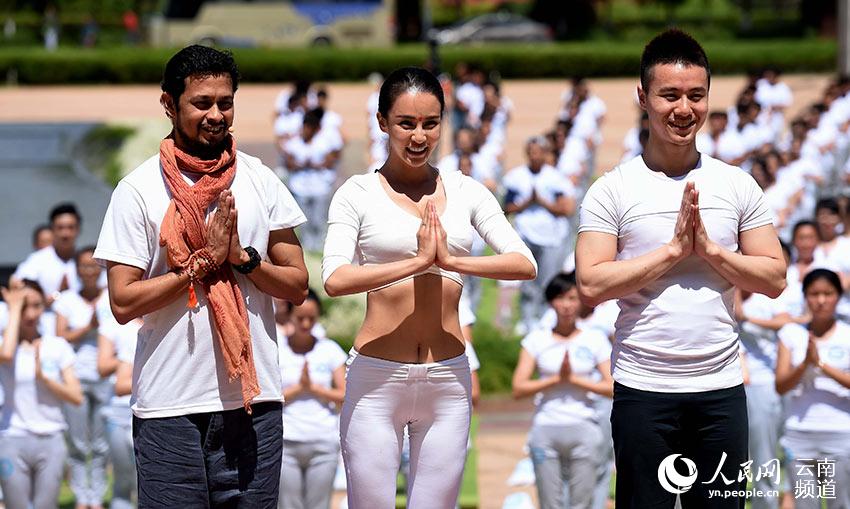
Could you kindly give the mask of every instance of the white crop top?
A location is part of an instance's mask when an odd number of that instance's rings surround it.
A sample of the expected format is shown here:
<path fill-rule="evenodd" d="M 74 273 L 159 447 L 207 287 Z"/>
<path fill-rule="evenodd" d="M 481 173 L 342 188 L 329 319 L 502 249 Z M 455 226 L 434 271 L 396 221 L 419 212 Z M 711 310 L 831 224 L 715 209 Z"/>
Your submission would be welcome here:
<path fill-rule="evenodd" d="M 398 206 L 384 190 L 377 172 L 351 176 L 335 193 L 329 207 L 327 236 L 324 248 L 322 275 L 324 283 L 339 266 L 353 263 L 355 259 L 361 265 L 386 263 L 415 257 L 418 247 L 417 232 L 423 220 Z M 473 228 L 496 253 L 517 252 L 525 256 L 536 267 L 536 263 L 530 251 L 510 224 L 493 194 L 481 184 L 458 171 L 441 175 L 446 197 L 446 207 L 439 219 L 447 234 L 449 252 L 456 256 L 469 256 L 474 236 Z M 460 274 L 431 265 L 424 271 L 376 289 L 384 288 L 424 273 L 438 274 L 462 284 Z"/>

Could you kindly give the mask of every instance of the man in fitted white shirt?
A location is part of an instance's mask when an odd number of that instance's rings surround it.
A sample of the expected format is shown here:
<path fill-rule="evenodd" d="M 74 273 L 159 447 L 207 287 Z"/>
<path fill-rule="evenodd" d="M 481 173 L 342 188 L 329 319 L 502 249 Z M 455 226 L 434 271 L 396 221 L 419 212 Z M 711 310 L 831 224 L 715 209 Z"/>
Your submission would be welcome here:
<path fill-rule="evenodd" d="M 675 29 L 661 33 L 646 46 L 641 60 L 640 105 L 649 114 L 650 132 L 644 154 L 602 176 L 589 190 L 583 202 L 576 253 L 577 275 L 581 298 L 588 306 L 617 298 L 620 308 L 612 357 L 612 372 L 615 384 L 612 424 L 617 473 L 616 504 L 618 508 L 672 508 L 679 492 L 683 507 L 736 508 L 744 506 L 742 497 L 708 497 L 710 489 L 743 490 L 746 483 L 738 481 L 739 466 L 747 460 L 747 410 L 733 310 L 733 286 L 777 297 L 785 286 L 785 262 L 762 192 L 749 174 L 696 151 L 695 137 L 707 114 L 710 72 L 706 55 L 695 39 Z M 693 465 L 700 478 L 689 478 L 690 486 L 671 487 L 668 474 L 672 466 L 683 480 Z M 721 472 L 732 484 L 710 479 L 726 453 Z M 661 462 L 678 453 L 684 460 L 668 465 Z"/>
<path fill-rule="evenodd" d="M 289 174 L 288 186 L 299 206 L 310 219 L 299 232 L 305 249 L 311 251 L 321 251 L 324 239 L 330 195 L 336 177 L 335 164 L 341 149 L 341 138 L 335 140 L 329 135 L 322 135 L 320 110 L 312 110 L 305 114 L 300 134 L 287 141 L 283 148 L 284 158 Z"/>
<path fill-rule="evenodd" d="M 19 264 L 12 276 L 13 280 L 20 281 L 25 279 L 38 282 L 44 291 L 49 303 L 53 302 L 60 292 L 70 289 L 77 289 L 81 286 L 77 276 L 76 265 L 74 259 L 76 251 L 76 241 L 80 231 L 81 219 L 76 207 L 70 203 L 63 203 L 54 207 L 50 213 L 50 227 L 53 234 L 53 240 L 52 245 L 31 253 L 24 261 Z"/>
<path fill-rule="evenodd" d="M 552 166 L 545 163 L 546 155 L 550 150 L 547 138 L 538 136 L 530 139 L 526 144 L 527 164 L 513 169 L 504 176 L 503 183 L 506 191 L 504 211 L 513 215 L 514 226 L 538 263 L 537 279 L 522 282 L 520 299 L 521 319 L 527 332 L 533 329 L 547 308 L 544 291 L 551 278 L 559 272 L 572 246 L 565 244 L 570 234 L 568 217 L 574 214 L 576 204 L 574 188 L 570 180 Z"/>
<path fill-rule="evenodd" d="M 173 130 L 160 146 L 160 154 L 145 161 L 118 183 L 106 214 L 94 257 L 107 265 L 110 303 L 115 318 L 122 324 L 143 316 L 133 367 L 133 434 L 138 480 L 139 508 L 181 507 L 271 508 L 277 506 L 282 442 L 282 398 L 272 296 L 300 304 L 307 294 L 307 272 L 294 228 L 306 220 L 291 195 L 276 176 L 257 159 L 236 150 L 229 130 L 234 119 L 234 99 L 239 74 L 231 54 L 196 45 L 182 49 L 166 63 L 160 99 Z M 202 243 L 191 239 L 190 225 L 202 230 Z"/>

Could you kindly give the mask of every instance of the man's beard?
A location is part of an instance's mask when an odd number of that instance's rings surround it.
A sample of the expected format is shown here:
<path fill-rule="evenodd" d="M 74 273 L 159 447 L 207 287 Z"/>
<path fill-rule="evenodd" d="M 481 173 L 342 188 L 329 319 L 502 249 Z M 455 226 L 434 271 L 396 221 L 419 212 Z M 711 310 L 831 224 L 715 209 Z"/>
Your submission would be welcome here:
<path fill-rule="evenodd" d="M 201 159 L 214 159 L 218 158 L 227 146 L 230 135 L 228 132 L 218 143 L 212 145 L 201 142 L 187 135 L 185 131 L 175 121 L 174 130 L 179 136 L 182 143 L 185 147 L 184 151 L 192 155 Z"/>

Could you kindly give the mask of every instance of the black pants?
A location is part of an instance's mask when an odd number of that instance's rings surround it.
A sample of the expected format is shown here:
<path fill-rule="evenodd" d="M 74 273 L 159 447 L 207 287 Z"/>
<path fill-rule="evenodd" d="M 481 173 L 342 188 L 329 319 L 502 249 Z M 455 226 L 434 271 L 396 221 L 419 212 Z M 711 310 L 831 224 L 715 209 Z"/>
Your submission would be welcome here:
<path fill-rule="evenodd" d="M 241 409 L 172 417 L 147 419 L 133 418 L 133 436 L 138 478 L 138 508 L 147 508 L 250 508 L 273 509 L 277 507 L 282 454 L 282 404 L 278 402 L 252 404 L 252 415 Z"/>
<path fill-rule="evenodd" d="M 748 456 L 748 425 L 746 396 L 743 385 L 714 391 L 693 393 L 662 393 L 637 390 L 615 383 L 611 418 L 616 467 L 616 509 L 673 509 L 677 492 L 683 491 L 680 495 L 683 509 L 704 508 L 721 509 L 744 508 L 746 479 L 739 481 L 739 473 Z M 727 456 L 719 475 L 714 478 L 724 452 Z M 662 462 L 673 454 L 681 454 L 680 458 L 670 460 L 662 467 Z M 668 486 L 677 491 L 672 492 L 662 485 L 662 475 Z M 696 473 L 688 469 L 691 464 L 696 466 Z M 690 478 L 684 483 L 680 477 Z M 689 482 L 691 486 L 684 491 Z M 690 460 L 690 465 L 683 458 Z"/>

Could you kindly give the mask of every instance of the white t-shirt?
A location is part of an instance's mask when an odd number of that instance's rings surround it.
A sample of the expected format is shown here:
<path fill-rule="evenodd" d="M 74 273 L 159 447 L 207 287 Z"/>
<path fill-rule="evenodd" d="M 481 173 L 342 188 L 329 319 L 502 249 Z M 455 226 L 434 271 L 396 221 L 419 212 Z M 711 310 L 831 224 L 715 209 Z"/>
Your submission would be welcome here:
<path fill-rule="evenodd" d="M 589 159 L 590 155 L 590 150 L 585 139 L 571 135 L 566 139 L 564 147 L 559 156 L 556 166 L 559 171 L 565 175 L 570 177 L 579 174 L 585 170 L 585 165 Z"/>
<path fill-rule="evenodd" d="M 775 380 L 775 372 L 777 348 L 777 335 L 776 331 L 761 327 L 749 322 L 745 322 L 740 325 L 739 335 L 746 357 L 747 366 L 750 378 L 750 385 L 773 385 Z M 783 312 L 780 299 L 773 299 L 761 294 L 752 294 L 742 305 L 745 316 L 758 319 L 768 320 Z"/>
<path fill-rule="evenodd" d="M 285 402 L 283 413 L 284 439 L 298 442 L 338 440 L 338 415 L 335 405 L 319 399 L 309 393 L 302 393 Z M 311 382 L 326 388 L 332 388 L 333 371 L 346 363 L 347 355 L 335 341 L 318 337 L 313 348 L 305 354 L 297 354 L 292 351 L 286 338 L 279 337 L 279 363 L 283 389 L 298 384 L 306 360 Z"/>
<path fill-rule="evenodd" d="M 709 133 L 699 133 L 696 138 L 696 142 L 698 151 L 728 163 L 739 158 L 745 154 L 747 150 L 740 138 L 733 132 L 726 130 L 715 141 Z"/>
<path fill-rule="evenodd" d="M 540 197 L 550 202 L 555 202 L 560 196 L 574 197 L 575 190 L 570 180 L 551 165 L 546 164 L 536 173 L 532 172 L 527 165 L 516 167 L 505 175 L 503 182 L 506 192 L 505 203 L 522 203 L 528 200 L 534 191 Z M 555 216 L 541 205 L 536 203 L 515 214 L 514 223 L 517 230 L 523 238 L 535 244 L 545 246 L 555 246 L 563 244 L 569 234 L 569 219 L 565 216 Z"/>
<path fill-rule="evenodd" d="M 850 238 L 839 236 L 836 241 L 835 245 L 827 252 L 821 244 L 815 249 L 813 257 L 814 258 L 813 265 L 819 267 L 828 268 L 834 271 L 850 273 Z"/>
<path fill-rule="evenodd" d="M 140 418 L 166 417 L 239 408 L 243 406 L 240 380 L 230 382 L 212 328 L 214 323 L 204 291 L 196 286 L 199 307 L 188 310 L 184 296 L 144 316 L 144 324 L 139 332 L 133 374 L 133 412 Z M 145 280 L 168 273 L 167 254 L 159 245 L 160 227 L 171 198 L 162 176 L 158 154 L 145 162 L 120 181 L 114 192 L 104 220 L 95 255 L 96 259 L 129 265 L 143 269 Z M 255 158 L 238 151 L 236 175 L 230 187 L 239 212 L 238 227 L 241 244 L 254 247 L 263 259 L 267 260 L 269 232 L 298 226 L 306 220 L 290 193 L 273 172 Z M 253 402 L 281 401 L 280 380 L 272 298 L 258 289 L 247 276 L 233 272 L 246 304 L 257 376 L 261 392 Z M 216 210 L 213 203 L 207 213 Z"/>
<path fill-rule="evenodd" d="M 738 340 L 733 312 L 734 288 L 697 255 L 693 254 L 638 292 L 624 296 L 618 300 L 621 311 L 616 324 L 616 341 L 612 361 L 614 379 L 626 386 L 641 390 L 661 392 L 698 392 L 727 388 L 743 383 L 738 351 Z M 672 178 L 648 168 L 640 156 L 600 177 L 590 188 L 581 206 L 579 232 L 601 232 L 617 236 L 617 260 L 632 259 L 663 246 L 672 239 L 686 181 L 693 181 L 700 194 L 701 214 L 710 238 L 727 250 L 737 251 L 740 232 L 771 224 L 773 219 L 764 203 L 762 191 L 751 177 L 739 169 L 702 154 L 698 166 L 680 178 Z"/>
<path fill-rule="evenodd" d="M 38 282 L 46 295 L 50 296 L 59 291 L 63 278 L 66 278 L 67 289 L 79 290 L 80 284 L 76 270 L 76 264 L 73 258 L 64 261 L 58 256 L 53 246 L 51 245 L 30 254 L 16 269 L 12 277 L 19 279 L 26 279 Z M 48 333 L 53 334 L 54 330 Z"/>
<path fill-rule="evenodd" d="M 848 432 L 850 428 L 850 390 L 822 372 L 819 368 L 808 366 L 799 384 L 789 393 L 790 397 L 786 411 L 786 429 L 797 431 L 821 431 Z M 820 359 L 823 363 L 846 372 L 850 372 L 850 325 L 842 321 L 838 321 L 834 332 L 830 337 L 817 341 L 817 347 Z M 798 324 L 788 324 L 779 330 L 779 338 L 791 354 L 791 364 L 796 367 L 803 362 L 806 356 L 809 332 L 807 328 Z"/>
<path fill-rule="evenodd" d="M 606 114 L 607 108 L 603 100 L 597 96 L 591 94 L 587 96 L 585 100 L 580 103 L 576 116 L 589 118 L 598 123 L 601 118 Z M 569 119 L 569 112 L 567 107 L 573 96 L 572 88 L 563 92 L 561 96 L 561 109 L 559 113 L 559 119 L 564 120 Z"/>
<path fill-rule="evenodd" d="M 325 283 L 335 270 L 357 259 L 358 265 L 377 264 L 412 258 L 416 255 L 418 247 L 416 234 L 422 222 L 421 218 L 402 208 L 390 198 L 383 187 L 378 172 L 351 176 L 335 193 L 329 208 L 328 232 L 324 248 L 322 278 Z M 446 207 L 439 219 L 447 234 L 449 252 L 456 256 L 469 256 L 476 231 L 496 253 L 517 252 L 522 254 L 537 267 L 531 252 L 511 226 L 493 194 L 481 184 L 458 171 L 440 175 L 446 198 Z M 432 265 L 422 272 L 439 275 L 463 284 L 460 274 Z"/>
<path fill-rule="evenodd" d="M 477 354 L 472 343 L 466 340 L 465 345 L 465 353 L 468 359 L 471 373 L 480 370 L 480 362 L 478 358 Z"/>
<path fill-rule="evenodd" d="M 609 341 L 601 332 L 591 329 L 582 331 L 569 340 L 556 339 L 551 330 L 538 330 L 531 333 L 522 340 L 521 345 L 535 360 L 537 371 L 541 378 L 557 375 L 560 371 L 564 356 L 568 352 L 572 373 L 585 378 L 593 378 L 598 372 L 598 364 L 610 360 L 611 348 Z M 596 412 L 590 392 L 570 384 L 560 384 L 539 393 L 535 399 L 536 410 L 533 419 L 533 425 L 562 425 L 584 420 L 595 420 Z"/>
<path fill-rule="evenodd" d="M 467 107 L 468 111 L 466 120 L 471 124 L 477 126 L 485 106 L 486 101 L 484 93 L 481 87 L 471 82 L 467 82 L 457 88 L 456 95 L 457 101 L 462 103 Z"/>
<path fill-rule="evenodd" d="M 471 154 L 470 159 L 472 167 L 470 176 L 478 182 L 484 183 L 488 180 L 496 178 L 498 163 L 496 159 L 480 152 Z M 457 151 L 454 151 L 441 158 L 437 164 L 438 169 L 442 175 L 450 172 L 459 171 L 459 161 L 460 157 Z"/>
<path fill-rule="evenodd" d="M 76 355 L 74 369 L 80 381 L 94 382 L 101 379 L 97 369 L 98 343 L 98 334 L 102 331 L 100 325 L 103 321 L 103 331 L 107 330 L 113 326 L 114 319 L 111 312 L 107 291 L 105 289 L 95 302 L 94 307 L 90 304 L 75 290 L 68 290 L 61 293 L 53 305 L 54 312 L 66 318 L 69 329 L 74 330 L 85 326 L 91 322 L 93 314 L 97 313 L 99 328 L 89 332 L 78 341 L 72 345 Z"/>
<path fill-rule="evenodd" d="M 292 156 L 298 166 L 307 166 L 307 168 L 290 172 L 288 184 L 293 194 L 300 196 L 325 196 L 331 191 L 336 175 L 335 171 L 324 167 L 326 157 L 333 151 L 326 139 L 315 135 L 308 144 L 300 135 L 288 140 L 284 145 L 284 151 Z"/>
<path fill-rule="evenodd" d="M 273 129 L 274 129 L 274 134 L 278 137 L 293 137 L 299 134 L 303 124 L 304 113 L 296 109 L 296 111 L 289 111 L 279 116 L 275 121 Z"/>
<path fill-rule="evenodd" d="M 104 334 L 113 344 L 117 360 L 123 363 L 133 364 L 134 360 L 139 329 L 142 325 L 140 321 L 135 320 L 123 325 L 118 324 L 108 335 Z M 126 425 L 130 423 L 132 419 L 131 404 L 131 395 L 118 396 L 113 394 L 109 401 L 109 403 L 102 411 L 105 417 L 113 421 Z"/>
<path fill-rule="evenodd" d="M 36 381 L 35 366 L 35 348 L 29 343 L 19 343 L 13 362 L 0 364 L 0 384 L 2 384 L 5 400 L 0 416 L 0 435 L 13 436 L 26 436 L 27 434 L 48 435 L 64 431 L 67 427 L 62 411 L 62 401 L 43 384 Z M 62 371 L 74 364 L 74 351 L 64 339 L 50 335 L 41 338 L 40 359 L 43 373 L 49 378 L 58 382 L 62 381 Z"/>
<path fill-rule="evenodd" d="M 387 135 L 380 129 L 380 125 L 377 118 L 377 115 L 379 103 L 379 91 L 374 91 L 367 100 L 367 120 L 370 139 L 373 141 L 381 139 Z"/>

